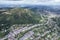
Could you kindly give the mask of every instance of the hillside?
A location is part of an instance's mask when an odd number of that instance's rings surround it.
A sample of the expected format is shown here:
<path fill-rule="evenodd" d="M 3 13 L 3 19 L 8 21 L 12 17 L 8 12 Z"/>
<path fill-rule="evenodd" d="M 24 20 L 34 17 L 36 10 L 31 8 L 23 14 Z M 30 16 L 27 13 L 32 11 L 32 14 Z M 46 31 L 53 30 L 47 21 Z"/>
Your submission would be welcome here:
<path fill-rule="evenodd" d="M 1 12 L 0 10 L 0 39 L 3 40 L 60 40 L 60 28 L 59 30 L 60 26 L 60 21 L 59 23 L 60 19 L 60 15 L 54 14 L 54 12 L 49 11 L 37 8 L 13 8 L 11 9 L 7 9 L 7 10 L 3 12 L 4 11 Z M 27 35 L 28 35 L 28 36 L 27 37 Z"/>

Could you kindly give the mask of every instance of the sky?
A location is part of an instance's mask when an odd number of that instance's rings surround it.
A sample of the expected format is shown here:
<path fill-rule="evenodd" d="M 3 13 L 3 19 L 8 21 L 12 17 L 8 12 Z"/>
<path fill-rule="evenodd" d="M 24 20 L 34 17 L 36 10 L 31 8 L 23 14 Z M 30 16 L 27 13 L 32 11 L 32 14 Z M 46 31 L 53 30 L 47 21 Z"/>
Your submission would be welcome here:
<path fill-rule="evenodd" d="M 39 5 L 39 4 L 44 5 L 59 5 L 60 4 L 60 0 L 0 0 L 0 4 L 28 4 Z"/>

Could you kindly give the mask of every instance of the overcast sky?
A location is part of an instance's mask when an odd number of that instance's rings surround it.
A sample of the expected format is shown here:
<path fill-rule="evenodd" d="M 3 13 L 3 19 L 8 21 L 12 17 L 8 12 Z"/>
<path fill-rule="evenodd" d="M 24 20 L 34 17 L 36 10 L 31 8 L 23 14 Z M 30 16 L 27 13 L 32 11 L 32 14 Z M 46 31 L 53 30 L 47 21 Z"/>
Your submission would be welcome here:
<path fill-rule="evenodd" d="M 60 0 L 0 0 L 0 4 L 33 4 L 36 5 L 34 4 L 40 5 L 38 4 L 49 5 L 57 5 L 55 4 L 59 5 L 60 4 Z"/>

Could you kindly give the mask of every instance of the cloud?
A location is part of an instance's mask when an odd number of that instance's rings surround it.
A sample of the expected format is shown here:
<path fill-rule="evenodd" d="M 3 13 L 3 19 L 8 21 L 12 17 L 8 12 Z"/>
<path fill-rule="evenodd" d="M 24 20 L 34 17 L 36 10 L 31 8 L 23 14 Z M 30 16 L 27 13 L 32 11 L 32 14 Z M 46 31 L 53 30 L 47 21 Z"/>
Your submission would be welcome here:
<path fill-rule="evenodd" d="M 54 5 L 60 3 L 60 0 L 0 0 L 0 4 L 33 4 L 36 5 L 34 4 L 40 5 L 38 4 L 47 5 Z"/>

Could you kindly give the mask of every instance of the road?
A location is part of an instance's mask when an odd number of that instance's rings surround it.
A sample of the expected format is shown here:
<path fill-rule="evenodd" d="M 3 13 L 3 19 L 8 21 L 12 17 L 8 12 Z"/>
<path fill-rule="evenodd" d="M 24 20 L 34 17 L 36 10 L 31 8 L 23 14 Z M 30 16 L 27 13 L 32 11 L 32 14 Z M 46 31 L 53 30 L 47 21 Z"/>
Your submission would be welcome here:
<path fill-rule="evenodd" d="M 18 40 L 25 40 L 33 35 L 35 33 L 32 31 L 28 31 L 30 32 L 25 33 L 23 37 Z"/>

